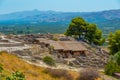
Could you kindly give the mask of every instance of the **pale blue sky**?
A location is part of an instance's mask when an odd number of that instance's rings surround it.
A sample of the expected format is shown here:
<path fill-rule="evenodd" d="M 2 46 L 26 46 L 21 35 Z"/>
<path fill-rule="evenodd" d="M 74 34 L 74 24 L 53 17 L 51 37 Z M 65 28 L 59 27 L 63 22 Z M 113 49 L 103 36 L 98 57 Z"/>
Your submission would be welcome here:
<path fill-rule="evenodd" d="M 37 9 L 43 11 L 51 10 L 56 11 L 72 12 L 85 12 L 100 11 L 105 10 L 116 9 L 120 9 L 120 0 L 0 0 L 0 14 L 14 12 L 19 11 L 30 10 Z"/>

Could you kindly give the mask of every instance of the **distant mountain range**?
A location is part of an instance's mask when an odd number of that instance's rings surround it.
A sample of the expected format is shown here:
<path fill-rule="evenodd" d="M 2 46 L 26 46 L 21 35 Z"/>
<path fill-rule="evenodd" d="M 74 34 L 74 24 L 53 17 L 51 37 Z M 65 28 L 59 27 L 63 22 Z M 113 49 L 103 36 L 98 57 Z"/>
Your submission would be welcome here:
<path fill-rule="evenodd" d="M 79 17 L 77 16 L 82 17 L 87 21 L 92 23 L 96 23 L 99 27 L 100 28 L 102 29 L 105 34 L 111 31 L 113 31 L 117 29 L 120 29 L 120 9 L 116 10 L 110 10 L 98 12 L 63 12 L 47 11 L 38 11 L 40 10 L 25 11 L 17 12 L 8 14 L 4 14 L 0 15 L 0 25 L 2 28 L 3 30 L 3 27 L 7 27 L 9 32 L 9 27 L 12 28 L 17 29 L 23 31 L 21 30 L 25 28 L 20 29 L 18 28 L 24 27 L 28 28 L 25 30 L 29 29 L 29 32 L 32 33 L 32 32 L 35 33 L 39 32 L 41 33 L 45 33 L 49 32 L 54 33 L 63 33 L 66 29 L 68 26 L 68 25 L 72 19 L 72 18 Z M 37 28 L 37 32 L 36 30 L 35 32 L 36 29 L 33 28 Z"/>

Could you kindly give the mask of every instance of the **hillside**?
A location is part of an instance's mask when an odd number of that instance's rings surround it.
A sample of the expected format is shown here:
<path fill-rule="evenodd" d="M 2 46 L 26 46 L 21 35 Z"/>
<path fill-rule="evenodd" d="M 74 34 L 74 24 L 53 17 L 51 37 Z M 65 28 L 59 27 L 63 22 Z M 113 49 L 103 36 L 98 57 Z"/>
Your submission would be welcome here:
<path fill-rule="evenodd" d="M 67 79 L 63 77 L 54 77 L 44 71 L 48 70 L 45 68 L 40 67 L 26 63 L 26 62 L 16 56 L 12 54 L 9 54 L 5 52 L 1 52 L 3 53 L 0 53 L 0 64 L 4 65 L 3 66 L 3 70 L 4 69 L 2 73 L 3 74 L 5 75 L 2 77 L 8 76 L 12 73 L 16 71 L 18 71 L 23 72 L 23 73 L 25 76 L 26 80 L 77 80 L 75 79 L 78 77 L 78 73 L 77 72 L 73 72 L 69 71 L 68 73 L 72 75 L 73 77 L 73 79 L 70 77 L 69 78 L 71 79 Z M 111 79 L 116 80 L 115 78 L 108 76 L 107 76 L 102 73 L 101 76 L 102 78 L 106 80 L 110 80 Z M 95 80 L 103 80 L 99 78 L 97 79 Z M 7 80 L 4 78 L 2 78 L 2 80 Z M 59 72 L 62 70 L 56 70 Z M 63 73 L 62 75 L 64 75 Z M 0 78 L 1 80 L 1 76 Z M 58 74 L 59 76 L 59 73 Z"/>
<path fill-rule="evenodd" d="M 63 22 L 67 22 L 68 20 L 68 22 L 73 18 L 79 16 L 80 16 L 86 19 L 87 21 L 92 22 L 98 22 L 103 21 L 110 20 L 118 18 L 120 18 L 120 10 L 112 10 L 97 12 L 63 12 L 47 11 L 32 10 L 30 11 L 24 11 L 18 12 L 7 14 L 0 15 L 0 21 L 19 21 L 34 22 L 61 22 L 59 21 Z"/>
<path fill-rule="evenodd" d="M 48 74 L 44 73 L 45 68 L 38 67 L 33 65 L 31 65 L 27 63 L 21 59 L 14 55 L 6 53 L 0 53 L 0 62 L 3 66 L 4 69 L 3 73 L 7 75 L 10 75 L 10 73 L 17 71 L 23 72 L 25 75 L 26 80 L 66 80 L 66 79 L 62 77 L 63 78 L 58 78 L 52 77 Z"/>
<path fill-rule="evenodd" d="M 0 15 L 0 32 L 9 33 L 16 33 L 20 34 L 27 33 L 39 33 L 37 32 L 44 33 L 49 33 L 47 32 L 54 33 L 63 33 L 66 29 L 68 26 L 68 25 L 72 18 L 77 17 L 79 16 L 84 18 L 87 21 L 92 23 L 96 23 L 99 27 L 100 28 L 107 34 L 111 31 L 113 31 L 117 29 L 120 29 L 120 11 L 119 9 L 117 10 L 112 10 L 96 12 L 63 12 L 47 11 L 41 11 L 37 10 L 25 11 L 17 12 L 8 14 L 4 14 Z"/>

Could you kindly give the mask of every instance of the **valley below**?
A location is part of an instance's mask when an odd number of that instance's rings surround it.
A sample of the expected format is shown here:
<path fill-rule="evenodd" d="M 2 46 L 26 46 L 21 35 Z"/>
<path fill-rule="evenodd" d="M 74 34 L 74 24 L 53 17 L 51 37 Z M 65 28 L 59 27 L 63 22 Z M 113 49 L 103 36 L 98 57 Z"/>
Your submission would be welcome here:
<path fill-rule="evenodd" d="M 117 10 L 109 10 L 97 12 L 64 12 L 48 11 L 41 11 L 37 10 L 25 11 L 18 12 L 7 14 L 0 15 L 0 32 L 7 34 L 22 34 L 39 33 L 47 33 L 60 34 L 65 32 L 71 20 L 76 17 L 80 17 L 84 18 L 87 22 L 89 22 L 97 24 L 100 29 L 102 30 L 105 37 L 111 32 L 115 32 L 113 31 L 120 29 L 120 13 L 119 15 L 120 11 L 119 9 Z"/>

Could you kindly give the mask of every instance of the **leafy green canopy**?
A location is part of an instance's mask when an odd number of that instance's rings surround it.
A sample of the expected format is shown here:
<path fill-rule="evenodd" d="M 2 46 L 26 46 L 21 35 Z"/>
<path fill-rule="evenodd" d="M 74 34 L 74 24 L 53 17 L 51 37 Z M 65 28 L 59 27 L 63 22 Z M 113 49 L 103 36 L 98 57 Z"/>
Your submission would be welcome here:
<path fill-rule="evenodd" d="M 14 72 L 16 73 L 11 73 L 13 74 L 5 79 L 7 80 L 25 80 L 25 78 L 24 74 L 18 71 Z"/>
<path fill-rule="evenodd" d="M 22 73 L 18 71 L 17 71 L 13 73 L 9 76 L 7 76 L 4 72 L 3 74 L 4 71 L 3 66 L 4 65 L 0 64 L 0 80 L 26 80 L 25 77 L 26 76 Z"/>
<path fill-rule="evenodd" d="M 68 28 L 66 32 L 65 31 L 65 35 L 69 36 L 73 36 L 79 38 L 79 39 L 83 39 L 90 43 L 90 44 L 94 43 L 92 44 L 98 45 L 102 45 L 104 42 L 105 41 L 102 37 L 102 31 L 98 29 L 97 25 L 86 22 L 83 18 L 79 17 L 75 17 L 77 18 L 72 19 L 71 23 L 70 23 Z"/>
<path fill-rule="evenodd" d="M 4 65 L 0 64 L 0 74 L 3 70 L 3 67 L 2 66 Z"/>
<path fill-rule="evenodd" d="M 105 73 L 109 75 L 112 75 L 117 72 L 120 72 L 120 51 L 115 54 L 110 56 L 110 57 L 109 61 L 105 67 Z"/>
<path fill-rule="evenodd" d="M 110 53 L 113 55 L 120 51 L 120 30 L 116 31 L 113 35 L 113 33 L 110 33 L 108 40 L 109 41 L 109 45 Z"/>
<path fill-rule="evenodd" d="M 43 58 L 43 63 L 44 61 L 47 65 L 54 66 L 55 66 L 55 62 L 52 57 L 48 56 L 46 56 Z"/>
<path fill-rule="evenodd" d="M 113 33 L 110 33 L 108 40 L 109 42 L 110 53 L 112 54 L 110 57 L 110 59 L 105 68 L 105 73 L 109 75 L 112 75 L 116 72 L 120 72 L 120 30 L 116 31 L 113 35 Z"/>
<path fill-rule="evenodd" d="M 108 75 L 112 75 L 110 76 L 114 75 L 115 72 L 120 72 L 120 66 L 116 63 L 112 61 L 109 61 L 105 67 L 105 73 Z"/>

